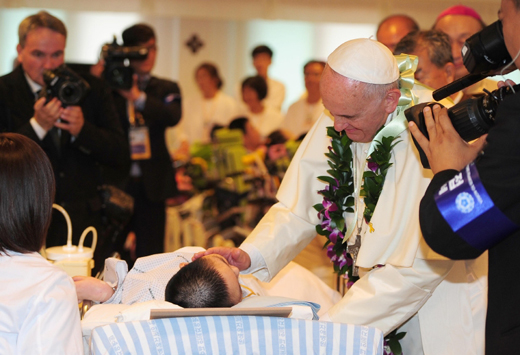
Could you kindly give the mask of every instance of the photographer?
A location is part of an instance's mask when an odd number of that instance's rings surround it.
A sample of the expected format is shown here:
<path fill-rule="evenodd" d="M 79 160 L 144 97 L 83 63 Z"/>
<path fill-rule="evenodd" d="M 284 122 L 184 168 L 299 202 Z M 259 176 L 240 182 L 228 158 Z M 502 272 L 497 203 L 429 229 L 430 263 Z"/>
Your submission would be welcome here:
<path fill-rule="evenodd" d="M 165 203 L 166 199 L 176 196 L 178 192 L 175 180 L 175 171 L 165 143 L 165 129 L 175 125 L 181 120 L 181 98 L 179 86 L 174 82 L 155 77 L 150 74 L 155 64 L 157 49 L 156 39 L 154 31 L 150 26 L 143 24 L 137 24 L 123 31 L 122 36 L 125 47 L 144 47 L 149 51 L 145 59 L 131 59 L 130 64 L 135 74 L 132 87 L 128 90 L 114 90 L 114 97 L 123 128 L 130 138 L 132 154 L 131 159 L 130 179 L 125 190 L 134 197 L 134 214 L 129 226 L 131 232 L 135 233 L 136 247 L 136 256 L 139 257 L 163 252 L 166 214 L 165 213 Z M 139 142 L 132 142 L 132 134 L 138 128 L 146 138 Z M 145 147 L 140 155 L 134 153 L 139 150 L 139 146 Z"/>
<path fill-rule="evenodd" d="M 24 19 L 19 26 L 19 43 L 17 47 L 19 66 L 10 73 L 0 78 L 0 132 L 15 132 L 25 135 L 39 144 L 50 159 L 56 178 L 56 203 L 64 207 L 70 215 L 73 228 L 73 241 L 76 245 L 84 228 L 92 225 L 100 231 L 101 223 L 101 202 L 97 189 L 100 174 L 99 170 L 100 164 L 121 167 L 128 158 L 128 146 L 118 119 L 110 92 L 101 81 L 93 77 L 84 77 L 90 89 L 80 104 L 65 106 L 57 96 L 41 95 L 40 91 L 47 92 L 43 74 L 47 70 L 54 71 L 63 64 L 67 32 L 63 22 L 43 10 Z M 62 245 L 66 244 L 67 228 L 64 220 L 58 213 L 53 220 L 47 239 L 47 246 Z"/>
<path fill-rule="evenodd" d="M 486 328 L 486 354 L 517 354 L 520 337 L 520 307 L 518 300 L 520 285 L 516 271 L 518 255 L 520 251 L 520 179 L 520 93 L 517 85 L 515 93 L 505 98 L 498 108 L 494 126 L 489 133 L 470 145 L 463 141 L 453 127 L 445 109 L 434 107 L 433 112 L 427 107 L 424 112 L 430 140 L 426 139 L 414 124 L 410 123 L 410 130 L 425 152 L 435 175 L 421 202 L 420 213 L 421 226 L 424 237 L 433 250 L 453 259 L 473 259 L 489 249 L 489 286 Z M 504 42 L 517 68 L 520 67 L 520 38 L 517 33 L 520 26 L 520 0 L 502 0 L 499 16 L 503 26 Z M 487 140 L 482 156 L 477 156 Z M 514 84 L 508 81 L 500 86 Z M 460 220 L 467 223 L 461 227 Z M 466 187 L 468 192 L 461 192 Z"/>

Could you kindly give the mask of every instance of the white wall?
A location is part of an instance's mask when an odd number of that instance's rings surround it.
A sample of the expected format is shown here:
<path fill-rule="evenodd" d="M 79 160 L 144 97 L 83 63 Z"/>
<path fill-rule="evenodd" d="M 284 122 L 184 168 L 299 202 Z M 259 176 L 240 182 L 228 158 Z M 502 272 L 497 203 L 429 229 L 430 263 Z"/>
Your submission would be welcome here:
<path fill-rule="evenodd" d="M 237 84 L 246 76 L 254 74 L 250 54 L 252 48 L 259 44 L 268 44 L 275 53 L 269 75 L 286 84 L 286 98 L 284 110 L 304 92 L 302 68 L 304 63 L 311 59 L 325 60 L 329 53 L 346 40 L 354 38 L 375 36 L 377 22 L 389 13 L 406 12 L 403 2 L 397 1 L 389 2 L 374 0 L 340 6 L 344 1 L 326 0 L 327 7 L 318 7 L 313 0 L 308 0 L 297 6 L 289 0 L 252 1 L 245 0 L 242 4 L 233 0 L 213 1 L 206 0 L 165 2 L 160 0 L 140 1 L 128 1 L 124 7 L 120 2 L 104 1 L 105 6 L 101 7 L 101 0 L 86 2 L 69 1 L 60 5 L 63 9 L 48 9 L 49 12 L 63 20 L 69 32 L 66 53 L 66 62 L 94 63 L 97 59 L 102 44 L 110 41 L 115 33 L 119 40 L 122 30 L 136 22 L 147 22 L 156 29 L 159 50 L 155 70 L 156 75 L 178 81 L 184 96 L 192 95 L 197 92 L 194 80 L 194 70 L 201 62 L 210 61 L 218 65 L 225 82 L 224 91 L 235 97 Z M 31 14 L 37 12 L 39 8 L 5 8 L 0 8 L 0 49 L 0 75 L 8 73 L 16 56 L 17 28 L 21 20 Z M 443 1 L 433 3 L 422 2 L 408 11 L 418 19 L 428 17 L 423 28 L 428 28 L 434 20 L 434 13 L 450 5 Z M 472 3 L 489 22 L 495 20 L 499 2 L 494 0 L 482 0 Z M 194 33 L 205 43 L 199 52 L 193 54 L 185 44 Z M 309 18 L 309 11 L 319 20 L 326 16 L 337 20 L 340 14 L 351 23 L 333 22 L 299 21 L 294 18 Z M 84 7 L 89 10 L 89 6 L 103 8 L 114 11 L 78 11 Z M 266 18 L 282 17 L 286 19 L 253 19 L 255 11 L 258 16 Z M 198 17 L 194 15 L 194 8 L 197 4 L 201 5 Z M 133 10 L 133 12 L 116 12 L 117 9 Z M 24 0 L 25 5 L 39 2 Z M 514 74 L 515 80 L 520 81 L 520 74 Z M 175 3 L 180 6 L 172 8 L 170 3 Z M 19 1 L 11 0 L 11 6 Z M 176 10 L 180 16 L 172 15 Z"/>

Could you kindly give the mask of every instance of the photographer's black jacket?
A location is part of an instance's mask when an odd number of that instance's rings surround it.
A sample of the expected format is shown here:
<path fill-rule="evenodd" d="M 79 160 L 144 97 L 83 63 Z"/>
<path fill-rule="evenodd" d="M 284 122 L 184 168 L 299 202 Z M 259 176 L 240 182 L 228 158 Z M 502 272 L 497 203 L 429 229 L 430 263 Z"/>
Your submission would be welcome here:
<path fill-rule="evenodd" d="M 484 154 L 475 162 L 483 185 L 494 203 L 512 222 L 520 226 L 520 92 L 507 98 L 500 104 L 496 117 L 496 125 L 490 130 L 487 140 L 488 144 L 484 150 Z M 486 327 L 486 354 L 515 354 L 519 352 L 520 336 L 520 279 L 519 274 L 520 232 L 515 232 L 495 246 L 489 249 L 489 291 Z M 420 208 L 420 219 L 423 235 L 429 245 L 434 251 L 453 259 L 470 259 L 481 255 L 483 251 L 475 249 L 454 233 L 437 208 L 434 197 L 439 188 L 459 172 L 452 170 L 448 170 L 436 174 L 422 200 Z"/>
<path fill-rule="evenodd" d="M 0 132 L 13 132 L 25 135 L 37 142 L 46 153 L 52 164 L 56 180 L 56 202 L 64 207 L 71 214 L 75 243 L 79 238 L 80 233 L 91 223 L 96 223 L 100 214 L 100 201 L 97 187 L 100 181 L 100 175 L 99 166 L 104 165 L 109 165 L 113 167 L 123 167 L 129 158 L 129 151 L 127 139 L 124 134 L 108 87 L 100 80 L 92 76 L 84 76 L 85 80 L 89 83 L 91 89 L 81 105 L 85 121 L 83 128 L 76 139 L 72 140 L 70 135 L 67 131 L 61 130 L 61 151 L 54 145 L 49 134 L 40 141 L 29 121 L 34 115 L 34 109 L 35 97 L 28 84 L 20 65 L 12 72 L 0 78 Z"/>
<path fill-rule="evenodd" d="M 131 178 L 125 189 L 134 197 L 134 215 L 128 228 L 136 234 L 136 253 L 137 257 L 164 252 L 164 239 L 166 219 L 165 210 L 165 200 L 178 194 L 175 177 L 175 170 L 165 142 L 165 130 L 169 127 L 176 125 L 181 119 L 181 109 L 180 90 L 177 84 L 171 81 L 158 78 L 151 76 L 144 90 L 147 96 L 144 107 L 140 112 L 149 131 L 151 151 L 151 158 L 146 160 L 137 160 L 133 162 L 139 165 L 141 176 L 137 178 Z M 127 100 L 114 90 L 114 98 L 124 132 L 128 134 L 130 126 L 127 114 Z"/>
<path fill-rule="evenodd" d="M 171 81 L 157 78 L 152 76 L 149 81 L 144 91 L 147 96 L 144 108 L 141 112 L 145 125 L 149 130 L 151 150 L 151 159 L 137 161 L 140 167 L 142 174 L 142 178 L 146 191 L 147 198 L 152 201 L 163 201 L 168 198 L 176 195 L 177 191 L 175 180 L 175 173 L 170 155 L 167 149 L 165 139 L 165 130 L 169 127 L 174 126 L 181 120 L 181 111 L 180 90 L 177 84 Z M 125 99 L 114 90 L 114 99 L 124 132 L 127 136 L 130 126 L 127 115 L 127 103 Z"/>

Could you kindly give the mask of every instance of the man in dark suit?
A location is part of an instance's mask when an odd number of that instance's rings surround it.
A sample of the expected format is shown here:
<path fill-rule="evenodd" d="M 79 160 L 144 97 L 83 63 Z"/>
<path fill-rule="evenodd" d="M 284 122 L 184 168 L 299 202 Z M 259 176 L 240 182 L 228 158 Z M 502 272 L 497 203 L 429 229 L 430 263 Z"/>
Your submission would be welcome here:
<path fill-rule="evenodd" d="M 498 107 L 495 122 L 486 139 L 482 138 L 475 144 L 469 145 L 461 139 L 453 127 L 445 109 L 434 107 L 435 122 L 429 109 L 424 111 L 430 138 L 429 142 L 413 124 L 410 129 L 425 152 L 435 175 L 421 202 L 420 211 L 421 228 L 425 239 L 433 250 L 453 259 L 470 259 L 480 256 L 485 250 L 489 250 L 489 285 L 486 327 L 486 354 L 517 354 L 520 340 L 520 305 L 518 301 L 520 286 L 517 270 L 520 246 L 520 93 L 517 85 L 516 92 L 506 97 Z M 509 53 L 514 58 L 516 67 L 520 69 L 520 38 L 517 31 L 520 26 L 520 0 L 502 0 L 499 16 L 503 26 L 504 40 Z M 475 160 L 485 140 L 484 154 Z"/>
<path fill-rule="evenodd" d="M 17 47 L 19 66 L 10 73 L 0 78 L 0 131 L 22 133 L 35 141 L 44 149 L 52 164 L 56 180 L 56 203 L 65 208 L 71 217 L 73 229 L 73 241 L 76 245 L 84 229 L 91 225 L 101 230 L 101 201 L 97 189 L 101 176 L 99 170 L 100 165 L 122 166 L 128 158 L 128 145 L 117 117 L 117 113 L 109 90 L 98 79 L 91 77 L 85 78 L 90 85 L 90 90 L 81 105 L 64 107 L 58 99 L 38 98 L 38 92 L 44 87 L 43 74 L 45 69 L 53 70 L 63 63 L 66 38 L 66 28 L 60 20 L 46 12 L 42 11 L 23 20 L 19 27 L 19 43 Z M 55 212 L 47 240 L 47 246 L 64 245 L 66 241 L 67 231 L 64 218 Z"/>
<path fill-rule="evenodd" d="M 130 224 L 130 232 L 135 233 L 136 243 L 136 256 L 139 257 L 164 252 L 165 217 L 165 200 L 177 194 L 174 167 L 165 143 L 165 129 L 175 125 L 181 120 L 181 102 L 180 89 L 176 83 L 168 80 L 160 79 L 150 75 L 155 63 L 157 49 L 155 33 L 150 26 L 143 24 L 137 24 L 125 30 L 122 35 L 124 46 L 140 46 L 148 48 L 148 54 L 145 60 L 132 60 L 131 65 L 135 72 L 133 86 L 128 90 L 118 90 L 114 95 L 118 112 L 122 118 L 127 118 L 122 121 L 123 127 L 130 137 L 131 155 L 132 163 L 127 191 L 134 197 L 134 215 Z M 135 117 L 131 116 L 132 106 L 135 110 Z"/>

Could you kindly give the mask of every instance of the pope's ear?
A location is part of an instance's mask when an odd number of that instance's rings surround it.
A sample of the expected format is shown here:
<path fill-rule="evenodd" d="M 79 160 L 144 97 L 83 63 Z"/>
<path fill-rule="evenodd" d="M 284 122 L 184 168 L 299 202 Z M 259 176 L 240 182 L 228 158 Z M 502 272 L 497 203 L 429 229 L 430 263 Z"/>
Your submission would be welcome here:
<path fill-rule="evenodd" d="M 395 88 L 390 90 L 386 93 L 384 100 L 385 111 L 389 114 L 393 112 L 394 112 L 398 104 L 401 93 L 399 89 Z"/>
<path fill-rule="evenodd" d="M 179 268 L 181 269 L 185 266 L 189 264 L 186 262 L 184 262 L 179 264 Z"/>

